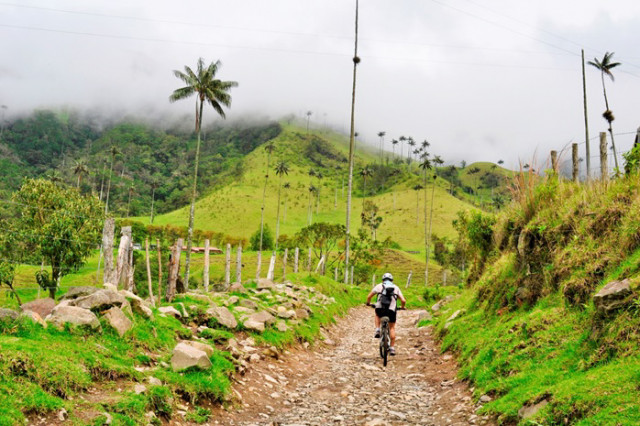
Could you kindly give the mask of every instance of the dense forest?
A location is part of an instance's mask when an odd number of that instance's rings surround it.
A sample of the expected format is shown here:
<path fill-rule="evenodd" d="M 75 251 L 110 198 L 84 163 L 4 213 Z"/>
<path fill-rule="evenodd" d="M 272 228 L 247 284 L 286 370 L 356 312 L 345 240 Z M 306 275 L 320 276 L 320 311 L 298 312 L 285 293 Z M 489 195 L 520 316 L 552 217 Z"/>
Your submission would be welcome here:
<path fill-rule="evenodd" d="M 128 121 L 106 124 L 76 112 L 64 112 L 41 110 L 5 123 L 0 136 L 0 210 L 5 210 L 11 193 L 19 188 L 24 177 L 43 177 L 80 187 L 82 192 L 97 194 L 104 202 L 109 191 L 109 210 L 122 217 L 146 215 L 150 214 L 153 197 L 154 211 L 160 213 L 170 211 L 188 203 L 190 186 L 193 178 L 192 168 L 195 151 L 195 135 L 177 124 L 164 130 L 142 122 Z M 281 130 L 279 123 L 236 121 L 215 124 L 203 129 L 203 140 L 199 172 L 198 189 L 201 194 L 231 179 L 241 177 L 243 173 L 242 157 L 261 144 L 277 136 Z"/>

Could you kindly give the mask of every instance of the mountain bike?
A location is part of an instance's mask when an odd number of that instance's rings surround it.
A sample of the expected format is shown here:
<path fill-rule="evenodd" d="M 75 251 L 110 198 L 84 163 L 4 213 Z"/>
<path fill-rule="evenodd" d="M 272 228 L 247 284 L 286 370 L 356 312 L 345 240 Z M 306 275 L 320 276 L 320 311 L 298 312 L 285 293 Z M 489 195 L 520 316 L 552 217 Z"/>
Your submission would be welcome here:
<path fill-rule="evenodd" d="M 379 347 L 380 355 L 383 360 L 383 366 L 386 367 L 390 350 L 391 344 L 390 332 L 389 321 L 388 317 L 385 316 L 380 318 L 381 323 L 380 332 L 380 339 Z M 373 303 L 368 305 L 375 309 L 375 305 Z M 405 310 L 402 308 L 398 307 L 397 310 Z"/>

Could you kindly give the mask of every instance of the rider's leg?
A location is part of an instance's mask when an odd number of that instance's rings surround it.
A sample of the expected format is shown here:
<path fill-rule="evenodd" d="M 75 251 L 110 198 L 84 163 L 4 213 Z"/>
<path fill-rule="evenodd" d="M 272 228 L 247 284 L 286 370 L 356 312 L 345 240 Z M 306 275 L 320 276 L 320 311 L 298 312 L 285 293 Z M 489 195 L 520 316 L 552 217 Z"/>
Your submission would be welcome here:
<path fill-rule="evenodd" d="M 379 329 L 381 325 L 381 321 L 379 316 L 375 315 L 375 325 L 376 329 Z"/>
<path fill-rule="evenodd" d="M 396 334 L 395 327 L 396 323 L 391 323 L 389 324 L 390 328 L 390 331 L 391 347 L 395 347 Z"/>

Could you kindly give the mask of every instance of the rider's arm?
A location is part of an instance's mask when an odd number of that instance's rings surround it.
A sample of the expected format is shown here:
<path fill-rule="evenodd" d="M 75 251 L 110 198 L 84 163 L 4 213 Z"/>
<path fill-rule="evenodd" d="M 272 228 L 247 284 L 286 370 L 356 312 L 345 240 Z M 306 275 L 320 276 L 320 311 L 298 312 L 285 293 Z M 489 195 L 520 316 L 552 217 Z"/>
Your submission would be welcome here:
<path fill-rule="evenodd" d="M 372 290 L 369 294 L 367 298 L 366 304 L 369 305 L 371 300 L 376 293 Z"/>
<path fill-rule="evenodd" d="M 398 288 L 399 292 L 398 296 L 401 302 L 401 308 L 404 309 L 406 304 L 406 300 L 403 295 L 402 293 Z"/>

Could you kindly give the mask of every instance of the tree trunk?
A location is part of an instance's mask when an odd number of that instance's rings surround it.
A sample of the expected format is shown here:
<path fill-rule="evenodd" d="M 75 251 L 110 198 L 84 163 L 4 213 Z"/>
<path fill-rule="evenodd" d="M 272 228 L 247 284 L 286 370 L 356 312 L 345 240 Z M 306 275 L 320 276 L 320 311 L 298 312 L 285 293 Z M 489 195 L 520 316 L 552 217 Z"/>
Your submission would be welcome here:
<path fill-rule="evenodd" d="M 183 243 L 183 239 L 179 238 L 176 243 L 172 250 L 169 268 L 169 279 L 167 293 L 166 297 L 167 301 L 171 302 L 175 296 L 176 292 L 177 282 L 179 273 L 181 252 Z"/>
<path fill-rule="evenodd" d="M 150 224 L 153 224 L 154 214 L 154 210 L 155 192 L 155 187 L 153 187 L 152 190 L 152 198 L 151 205 L 150 220 Z"/>
<path fill-rule="evenodd" d="M 617 155 L 612 127 L 612 121 L 607 120 L 609 125 L 608 131 L 609 131 L 612 141 L 612 147 L 614 159 L 614 163 L 617 174 L 620 170 L 618 164 Z M 602 83 L 604 96 L 605 100 L 606 110 L 611 111 L 608 104 L 608 100 L 606 92 L 606 88 L 604 78 L 604 72 L 601 72 Z"/>
<path fill-rule="evenodd" d="M 282 179 L 282 175 L 280 175 L 279 188 L 278 188 L 277 209 L 277 213 L 276 228 L 275 249 L 277 252 L 278 246 L 279 231 L 280 223 L 280 199 L 281 195 Z"/>
<path fill-rule="evenodd" d="M 425 263 L 426 261 L 425 269 L 425 287 L 428 283 L 428 263 L 429 259 L 428 248 L 428 232 L 427 209 L 427 201 L 428 197 L 427 186 L 427 167 L 424 170 L 424 227 L 425 249 Z"/>
<path fill-rule="evenodd" d="M 131 244 L 131 226 L 127 226 L 121 228 L 121 237 L 118 252 L 116 267 L 116 273 L 114 285 L 119 288 L 121 283 L 124 281 L 125 289 L 128 284 L 127 280 L 128 276 L 129 252 L 129 248 Z"/>
<path fill-rule="evenodd" d="M 603 181 L 607 181 L 609 179 L 607 155 L 607 149 L 606 132 L 600 132 L 600 155 L 601 173 L 601 177 Z"/>
<path fill-rule="evenodd" d="M 351 106 L 350 140 L 349 147 L 349 158 L 348 187 L 346 213 L 345 251 L 345 274 L 344 283 L 347 284 L 350 252 L 351 201 L 352 195 L 353 176 L 355 145 L 355 107 L 357 72 L 357 67 L 359 60 L 357 55 L 358 43 L 358 0 L 356 0 L 355 23 L 355 39 L 354 46 L 353 69 L 352 99 Z"/>
<path fill-rule="evenodd" d="M 426 284 L 428 284 L 428 268 L 430 256 L 430 246 L 431 240 L 432 224 L 434 205 L 434 201 L 436 181 L 436 177 L 434 175 L 434 179 L 432 189 L 432 193 L 430 210 L 430 214 L 428 232 L 426 260 Z M 426 199 L 425 202 L 426 205 Z"/>
<path fill-rule="evenodd" d="M 106 284 L 108 283 L 117 285 L 114 274 L 113 255 L 114 236 L 115 226 L 115 221 L 112 217 L 105 220 L 103 231 L 103 242 L 102 242 L 104 258 L 104 266 L 103 283 Z"/>
<path fill-rule="evenodd" d="M 583 98 L 584 110 L 585 132 L 586 155 L 587 181 L 591 180 L 591 164 L 589 132 L 588 122 L 587 105 L 586 82 L 586 78 L 584 56 L 584 48 L 581 52 L 582 60 L 582 66 L 583 88 Z"/>
<path fill-rule="evenodd" d="M 196 113 L 197 119 L 196 124 L 197 140 L 194 170 L 194 175 L 190 210 L 188 231 L 186 253 L 185 266 L 184 281 L 185 291 L 188 291 L 189 285 L 190 263 L 194 227 L 195 207 L 197 188 L 197 183 L 201 138 L 201 127 L 203 108 L 203 101 L 200 101 L 199 110 L 198 107 L 198 101 L 196 101 Z"/>
<path fill-rule="evenodd" d="M 409 287 L 411 283 L 412 273 L 412 271 L 410 271 L 409 276 L 408 274 L 406 288 L 410 288 Z"/>
<path fill-rule="evenodd" d="M 577 183 L 579 179 L 579 163 L 578 148 L 578 144 L 573 142 L 572 147 L 572 180 Z"/>
<path fill-rule="evenodd" d="M 299 248 L 297 247 L 295 248 L 294 257 L 294 273 L 298 273 L 299 269 L 298 267 L 299 265 Z"/>
<path fill-rule="evenodd" d="M 274 280 L 275 268 L 276 258 L 276 254 L 277 253 L 273 252 L 271 257 L 270 260 L 268 272 L 267 277 L 268 280 Z"/>
<path fill-rule="evenodd" d="M 283 282 L 286 278 L 286 272 L 288 256 L 288 248 L 285 248 L 284 254 L 283 257 Z"/>

